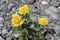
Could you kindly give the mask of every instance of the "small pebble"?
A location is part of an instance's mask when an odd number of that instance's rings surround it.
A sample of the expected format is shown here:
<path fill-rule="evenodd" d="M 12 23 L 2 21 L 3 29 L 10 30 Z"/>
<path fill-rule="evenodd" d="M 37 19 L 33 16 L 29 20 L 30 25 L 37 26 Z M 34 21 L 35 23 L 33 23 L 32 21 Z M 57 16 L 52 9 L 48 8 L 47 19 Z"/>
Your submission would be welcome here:
<path fill-rule="evenodd" d="M 60 9 L 60 6 L 57 8 Z"/>
<path fill-rule="evenodd" d="M 43 5 L 48 4 L 46 1 L 42 1 L 41 4 Z"/>
<path fill-rule="evenodd" d="M 15 33 L 14 36 L 15 38 L 19 38 L 20 37 L 20 33 Z"/>
<path fill-rule="evenodd" d="M 0 35 L 0 40 L 5 40 L 1 37 Z"/>

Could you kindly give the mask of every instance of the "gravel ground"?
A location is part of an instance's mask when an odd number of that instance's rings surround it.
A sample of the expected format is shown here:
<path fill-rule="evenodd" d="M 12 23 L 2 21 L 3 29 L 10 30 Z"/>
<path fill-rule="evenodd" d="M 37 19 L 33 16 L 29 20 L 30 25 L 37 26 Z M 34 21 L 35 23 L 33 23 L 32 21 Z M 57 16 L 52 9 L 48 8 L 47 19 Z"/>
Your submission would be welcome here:
<path fill-rule="evenodd" d="M 12 26 L 11 25 L 7 20 L 9 19 L 10 21 L 11 15 L 12 14 L 16 12 L 18 12 L 18 10 L 17 9 L 24 4 L 28 4 L 31 10 L 32 8 L 33 11 L 31 15 L 30 15 L 33 21 L 36 22 L 40 15 L 41 18 L 43 16 L 47 18 L 49 22 L 48 26 L 45 28 L 44 27 L 42 31 L 41 31 L 44 36 L 45 34 L 46 40 L 60 40 L 60 0 L 0 0 L 0 40 L 16 40 L 18 39 L 13 36 L 16 36 L 18 33 L 17 32 L 12 30 Z M 36 18 L 37 18 L 37 19 L 36 20 Z"/>

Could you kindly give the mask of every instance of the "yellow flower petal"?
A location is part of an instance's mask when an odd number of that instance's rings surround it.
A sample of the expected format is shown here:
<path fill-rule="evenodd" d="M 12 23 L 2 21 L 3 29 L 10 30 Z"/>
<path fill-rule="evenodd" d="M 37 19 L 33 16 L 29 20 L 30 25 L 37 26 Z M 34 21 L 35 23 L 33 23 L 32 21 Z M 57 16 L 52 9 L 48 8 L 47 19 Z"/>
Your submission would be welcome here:
<path fill-rule="evenodd" d="M 12 14 L 12 17 L 16 17 L 20 16 L 16 13 Z"/>
<path fill-rule="evenodd" d="M 28 5 L 25 5 L 20 8 L 19 9 L 19 13 L 22 15 L 28 14 L 29 12 L 29 10 Z"/>
<path fill-rule="evenodd" d="M 44 18 L 40 18 L 38 21 L 39 24 L 44 26 L 48 24 L 48 23 L 47 19 L 43 17 Z"/>

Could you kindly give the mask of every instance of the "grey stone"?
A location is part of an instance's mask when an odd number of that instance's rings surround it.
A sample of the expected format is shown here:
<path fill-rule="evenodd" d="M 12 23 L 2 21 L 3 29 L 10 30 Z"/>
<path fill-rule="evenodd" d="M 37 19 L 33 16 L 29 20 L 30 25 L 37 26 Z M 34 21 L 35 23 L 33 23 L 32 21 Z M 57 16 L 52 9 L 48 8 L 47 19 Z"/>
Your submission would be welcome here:
<path fill-rule="evenodd" d="M 14 9 L 13 11 L 9 12 L 10 15 L 14 13 L 15 13 Z"/>
<path fill-rule="evenodd" d="M 2 31 L 2 33 L 3 35 L 8 33 L 8 30 L 3 28 Z"/>
<path fill-rule="evenodd" d="M 1 27 L 3 25 L 3 21 L 4 21 L 3 17 L 0 17 L 0 21 Z"/>
<path fill-rule="evenodd" d="M 60 3 L 56 1 L 52 1 L 49 3 L 53 6 L 58 6 Z"/>
<path fill-rule="evenodd" d="M 39 17 L 39 15 L 37 14 L 31 14 L 30 17 L 34 22 L 38 22 L 37 21 Z"/>
<path fill-rule="evenodd" d="M 55 13 L 51 14 L 50 14 L 53 19 L 57 19 L 58 17 L 59 16 Z"/>
<path fill-rule="evenodd" d="M 21 33 L 14 33 L 14 35 L 12 35 L 16 38 L 19 38 L 21 35 Z"/>
<path fill-rule="evenodd" d="M 53 12 L 57 12 L 55 13 L 60 12 L 60 10 L 59 9 L 52 6 L 50 6 L 49 9 L 50 10 Z"/>
<path fill-rule="evenodd" d="M 40 10 L 44 10 L 44 8 L 41 4 L 40 9 Z"/>
<path fill-rule="evenodd" d="M 1 5 L 2 4 L 4 3 L 0 1 L 0 7 Z"/>
<path fill-rule="evenodd" d="M 49 0 L 44 0 L 49 3 L 51 1 Z"/>
<path fill-rule="evenodd" d="M 51 40 L 51 39 L 53 36 L 54 35 L 48 34 L 47 33 L 46 38 L 47 40 Z"/>
<path fill-rule="evenodd" d="M 0 28 L 0 34 L 2 34 L 2 30 Z"/>
<path fill-rule="evenodd" d="M 13 13 L 15 10 L 16 12 L 16 7 L 12 8 Z"/>
<path fill-rule="evenodd" d="M 4 4 L 2 3 L 6 1 L 4 0 L 0 0 L 0 4 Z"/>
<path fill-rule="evenodd" d="M 57 8 L 60 9 L 60 6 Z"/>
<path fill-rule="evenodd" d="M 60 34 L 60 25 L 56 25 L 52 28 L 55 30 L 56 34 Z"/>
<path fill-rule="evenodd" d="M 0 11 L 2 11 L 2 8 L 0 6 Z"/>
<path fill-rule="evenodd" d="M 0 17 L 0 21 L 3 21 L 3 17 Z"/>
<path fill-rule="evenodd" d="M 41 4 L 43 5 L 47 5 L 49 3 L 46 1 L 42 1 Z"/>
<path fill-rule="evenodd" d="M 56 36 L 55 38 L 56 40 L 60 40 L 60 36 Z"/>
<path fill-rule="evenodd" d="M 50 10 L 48 9 L 47 9 L 44 10 L 44 11 L 47 15 L 52 16 L 50 15 L 54 13 Z"/>
<path fill-rule="evenodd" d="M 7 4 L 5 4 L 1 6 L 2 10 L 3 11 L 7 11 Z"/>
<path fill-rule="evenodd" d="M 5 12 L 0 12 L 1 16 L 5 15 Z"/>
<path fill-rule="evenodd" d="M 11 37 L 7 37 L 6 40 L 11 40 Z"/>
<path fill-rule="evenodd" d="M 13 31 L 11 30 L 10 30 L 7 35 L 8 36 L 10 36 L 11 35 Z"/>
<path fill-rule="evenodd" d="M 51 23 L 49 23 L 48 25 L 49 29 L 51 26 L 51 28 L 55 26 L 55 24 Z"/>
<path fill-rule="evenodd" d="M 22 3 L 22 0 L 13 0 L 17 3 L 15 4 L 19 4 Z"/>
<path fill-rule="evenodd" d="M 8 5 L 8 9 L 10 9 L 16 5 L 17 4 L 11 3 Z"/>
<path fill-rule="evenodd" d="M 5 0 L 8 5 L 9 1 L 7 0 Z"/>
<path fill-rule="evenodd" d="M 0 40 L 5 40 L 1 37 L 0 35 Z"/>
<path fill-rule="evenodd" d="M 2 0 L 2 2 L 5 2 L 5 0 Z"/>
<path fill-rule="evenodd" d="M 24 0 L 27 2 L 25 3 L 32 4 L 36 2 L 36 0 L 35 0 Z"/>
<path fill-rule="evenodd" d="M 2 29 L 4 25 L 2 24 L 0 24 L 0 29 Z"/>

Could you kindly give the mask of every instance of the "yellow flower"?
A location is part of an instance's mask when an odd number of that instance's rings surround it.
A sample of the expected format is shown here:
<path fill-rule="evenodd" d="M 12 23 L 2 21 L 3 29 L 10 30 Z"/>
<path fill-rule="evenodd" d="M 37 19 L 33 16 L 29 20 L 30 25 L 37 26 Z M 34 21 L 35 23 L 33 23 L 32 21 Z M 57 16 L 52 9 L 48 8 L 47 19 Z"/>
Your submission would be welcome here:
<path fill-rule="evenodd" d="M 47 19 L 43 17 L 44 18 L 40 18 L 38 21 L 39 24 L 44 26 L 48 24 L 48 23 Z"/>
<path fill-rule="evenodd" d="M 20 8 L 19 9 L 19 13 L 22 15 L 28 14 L 29 12 L 29 10 L 28 5 L 25 5 Z"/>
<path fill-rule="evenodd" d="M 12 16 L 12 20 L 11 20 L 13 27 L 18 27 L 20 24 L 21 26 L 23 22 L 21 17 L 17 14 L 13 14 Z"/>

